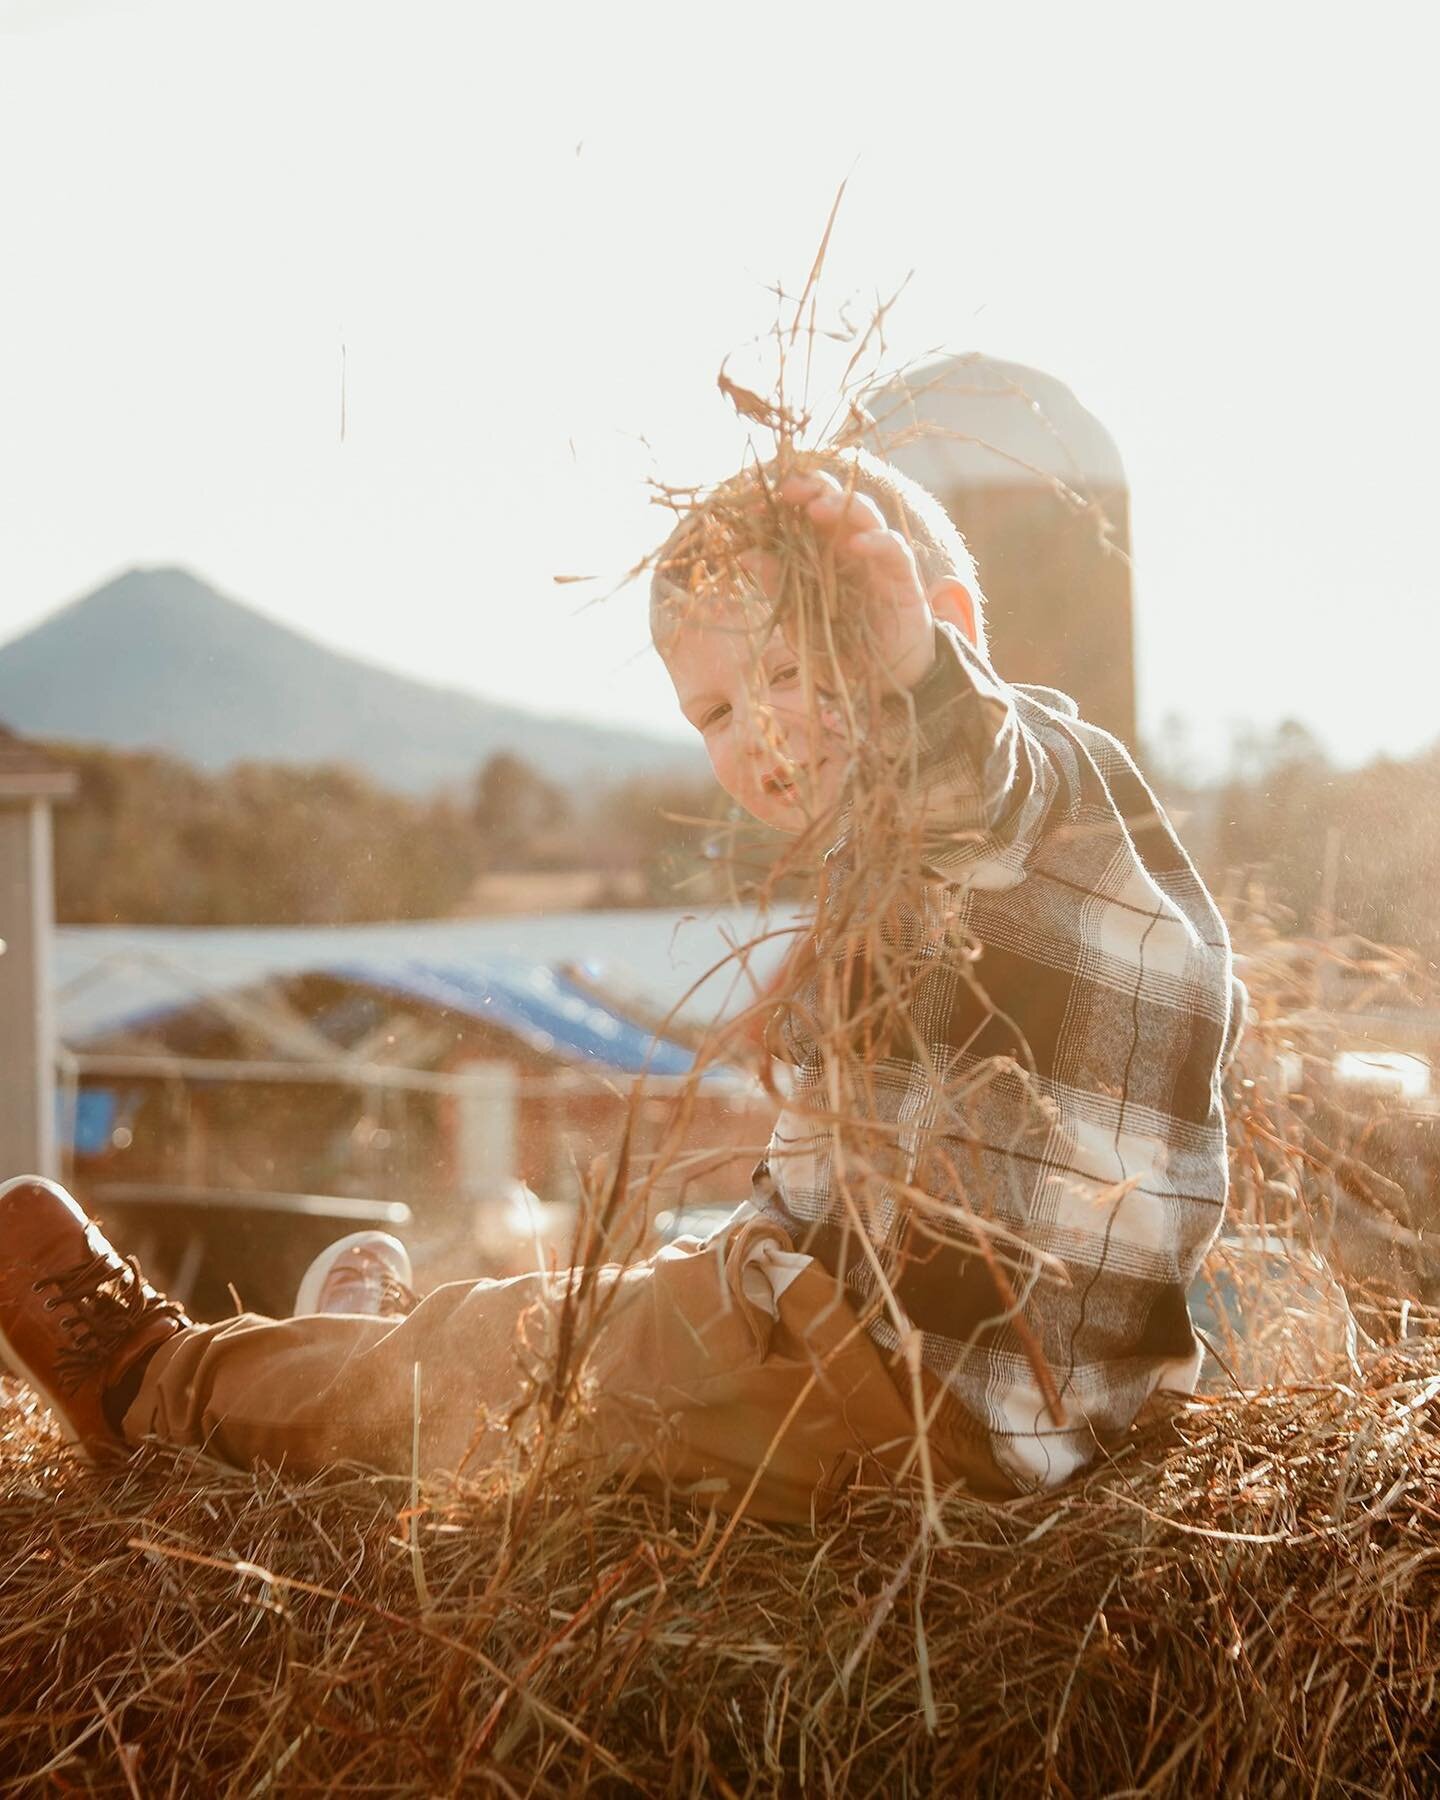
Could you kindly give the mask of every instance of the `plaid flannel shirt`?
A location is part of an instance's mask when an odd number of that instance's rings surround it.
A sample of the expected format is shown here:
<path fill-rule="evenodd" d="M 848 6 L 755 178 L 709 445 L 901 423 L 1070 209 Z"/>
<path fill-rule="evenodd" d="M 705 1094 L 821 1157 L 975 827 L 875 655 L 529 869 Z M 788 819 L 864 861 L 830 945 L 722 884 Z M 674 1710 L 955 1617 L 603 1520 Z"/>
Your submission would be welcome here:
<path fill-rule="evenodd" d="M 755 1182 L 758 1206 L 844 1282 L 882 1349 L 908 1348 L 943 1383 L 1004 1472 L 1023 1490 L 1060 1483 L 1126 1429 L 1157 1386 L 1193 1387 L 1201 1361 L 1185 1294 L 1221 1221 L 1228 1183 L 1221 1082 L 1244 1006 L 1222 917 L 1126 750 L 1054 691 L 1006 685 L 959 633 L 941 626 L 936 664 L 913 693 L 919 787 L 925 810 L 923 897 L 889 918 L 884 931 L 906 992 L 902 1015 L 857 1055 L 816 1039 L 820 981 L 842 979 L 855 993 L 854 932 L 833 929 L 823 901 L 816 921 L 814 970 L 776 1022 L 795 1079 Z M 838 1128 L 835 1101 L 840 1062 L 857 1124 Z M 844 839 L 826 860 L 860 882 Z"/>

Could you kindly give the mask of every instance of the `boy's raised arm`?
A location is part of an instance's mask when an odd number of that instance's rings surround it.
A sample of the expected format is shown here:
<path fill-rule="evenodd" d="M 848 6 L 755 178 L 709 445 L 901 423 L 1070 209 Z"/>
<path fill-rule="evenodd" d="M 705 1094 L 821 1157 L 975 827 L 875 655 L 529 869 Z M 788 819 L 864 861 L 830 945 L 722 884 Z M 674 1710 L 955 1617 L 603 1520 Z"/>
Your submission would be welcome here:
<path fill-rule="evenodd" d="M 1018 877 L 1055 798 L 1060 779 L 1048 755 L 1018 714 L 1014 695 L 957 627 L 943 622 L 936 625 L 936 653 L 932 667 L 906 698 L 914 730 L 914 800 L 922 815 L 927 864 L 948 880 L 974 879 L 982 862 Z"/>
<path fill-rule="evenodd" d="M 1042 823 L 1055 793 L 1056 776 L 1043 749 L 1018 716 L 1013 690 L 997 676 L 960 626 L 936 618 L 936 606 L 974 622 L 974 599 L 958 581 L 925 589 L 910 546 L 867 495 L 848 490 L 823 470 L 789 476 L 778 490 L 778 498 L 804 512 L 820 535 L 831 539 L 836 560 L 862 566 L 870 601 L 866 637 L 885 691 L 885 712 L 909 726 L 914 753 L 908 774 L 924 831 L 927 864 L 948 880 L 972 879 L 983 861 L 996 859 L 1018 879 L 1027 851 Z"/>

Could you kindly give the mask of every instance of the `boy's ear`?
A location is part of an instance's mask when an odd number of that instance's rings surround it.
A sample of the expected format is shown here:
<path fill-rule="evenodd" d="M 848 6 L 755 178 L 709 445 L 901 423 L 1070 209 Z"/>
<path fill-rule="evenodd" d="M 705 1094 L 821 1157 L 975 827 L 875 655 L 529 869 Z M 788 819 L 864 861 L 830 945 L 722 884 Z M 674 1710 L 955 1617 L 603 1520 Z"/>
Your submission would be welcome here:
<path fill-rule="evenodd" d="M 977 614 L 973 598 L 964 584 L 954 577 L 944 577 L 933 584 L 927 597 L 933 615 L 936 619 L 957 626 L 972 645 L 978 646 Z"/>

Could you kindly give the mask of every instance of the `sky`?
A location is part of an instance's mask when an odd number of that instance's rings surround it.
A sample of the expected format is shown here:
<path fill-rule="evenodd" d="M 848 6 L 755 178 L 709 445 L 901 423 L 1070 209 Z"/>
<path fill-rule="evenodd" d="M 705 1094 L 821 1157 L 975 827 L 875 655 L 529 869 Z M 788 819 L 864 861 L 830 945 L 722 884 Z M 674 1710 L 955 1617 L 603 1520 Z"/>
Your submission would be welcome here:
<path fill-rule="evenodd" d="M 1440 737 L 1435 510 L 1440 373 L 1434 218 L 1434 31 L 1421 4 L 968 4 L 484 5 L 352 0 L 0 0 L 0 641 L 133 564 L 179 564 L 325 642 L 415 675 L 543 710 L 682 731 L 635 592 L 599 600 L 664 530 L 647 483 L 714 480 L 739 462 L 747 437 L 714 385 L 719 366 L 758 373 L 779 286 L 799 288 L 842 180 L 822 300 L 831 317 L 909 284 L 888 318 L 890 367 L 938 348 L 988 351 L 1058 375 L 1112 431 L 1131 479 L 1141 730 L 1182 715 L 1199 757 L 1218 757 L 1238 724 L 1301 718 L 1342 761 L 1408 752 Z"/>

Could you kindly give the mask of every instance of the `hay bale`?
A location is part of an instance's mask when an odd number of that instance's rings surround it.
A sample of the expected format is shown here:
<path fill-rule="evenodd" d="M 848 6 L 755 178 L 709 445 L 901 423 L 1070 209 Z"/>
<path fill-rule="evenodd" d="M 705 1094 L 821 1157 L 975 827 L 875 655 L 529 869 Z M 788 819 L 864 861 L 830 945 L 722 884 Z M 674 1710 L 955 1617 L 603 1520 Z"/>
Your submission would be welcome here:
<path fill-rule="evenodd" d="M 26 1784 L 90 1792 L 255 1794 L 353 1788 L 384 1792 L 884 1793 L 985 1791 L 1416 1794 L 1434 1791 L 1440 1771 L 1434 1720 L 1440 1628 L 1440 1340 L 1371 1357 L 1362 1378 L 1191 1400 L 1137 1432 L 1112 1462 L 1070 1489 L 999 1506 L 956 1497 L 934 1523 L 906 1496 L 864 1491 L 814 1533 L 742 1522 L 722 1544 L 719 1520 L 567 1476 L 428 1488 L 413 1519 L 408 1484 L 350 1471 L 311 1485 L 230 1472 L 191 1454 L 152 1449 L 110 1474 L 76 1464 L 35 1405 L 12 1386 L 0 1393 L 0 1767 Z"/>

